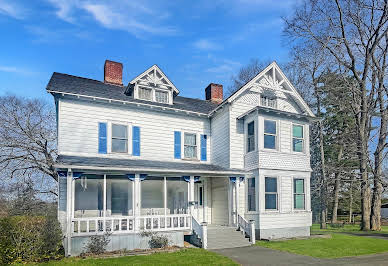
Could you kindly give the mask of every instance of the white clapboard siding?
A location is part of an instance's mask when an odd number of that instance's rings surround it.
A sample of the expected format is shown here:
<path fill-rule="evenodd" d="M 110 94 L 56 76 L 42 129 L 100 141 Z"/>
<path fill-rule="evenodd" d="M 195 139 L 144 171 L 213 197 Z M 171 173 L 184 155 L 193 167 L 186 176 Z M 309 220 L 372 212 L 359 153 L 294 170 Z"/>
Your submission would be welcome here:
<path fill-rule="evenodd" d="M 211 129 L 212 133 L 211 146 L 212 153 L 211 154 L 211 163 L 218 165 L 225 167 L 229 167 L 229 161 L 230 145 L 229 138 L 230 140 L 229 127 L 229 107 L 227 106 L 217 113 L 215 115 L 211 120 Z"/>
<path fill-rule="evenodd" d="M 312 222 L 312 216 L 311 212 L 297 212 L 293 213 L 260 213 L 260 229 L 272 229 L 279 228 L 300 227 L 306 227 L 311 226 Z"/>
<path fill-rule="evenodd" d="M 141 159 L 168 161 L 174 160 L 174 131 L 181 131 L 190 132 L 198 134 L 197 143 L 198 158 L 200 158 L 200 143 L 199 134 L 205 134 L 209 136 L 207 143 L 207 157 L 209 162 L 211 153 L 210 148 L 211 148 L 210 123 L 208 119 L 204 118 L 191 117 L 177 114 L 171 114 L 150 110 L 134 108 L 127 105 L 123 106 L 118 106 L 99 103 L 68 100 L 61 99 L 59 115 L 60 122 L 59 127 L 59 140 L 58 145 L 60 154 L 90 156 L 104 156 L 122 158 L 130 158 L 130 154 L 114 154 L 102 155 L 98 154 L 98 122 L 104 122 L 121 123 L 128 124 L 130 132 L 131 126 L 135 125 L 140 127 L 141 134 Z M 108 125 L 108 145 L 110 134 Z M 129 146 L 131 143 L 131 136 L 129 136 Z M 140 157 L 132 157 L 137 159 Z"/>
<path fill-rule="evenodd" d="M 226 225 L 229 223 L 228 210 L 228 196 L 229 182 L 229 178 L 225 177 L 220 177 L 216 178 L 212 178 L 211 191 L 212 189 L 212 224 Z"/>

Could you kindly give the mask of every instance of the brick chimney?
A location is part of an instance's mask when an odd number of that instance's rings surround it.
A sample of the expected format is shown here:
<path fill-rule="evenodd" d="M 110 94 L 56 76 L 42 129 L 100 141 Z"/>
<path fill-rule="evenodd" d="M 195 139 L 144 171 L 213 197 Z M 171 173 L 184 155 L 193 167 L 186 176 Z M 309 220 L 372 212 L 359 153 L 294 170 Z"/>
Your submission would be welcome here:
<path fill-rule="evenodd" d="M 123 67 L 122 63 L 106 60 L 104 66 L 104 82 L 110 84 L 122 86 L 123 85 L 122 80 L 122 73 Z"/>
<path fill-rule="evenodd" d="M 219 104 L 223 101 L 223 86 L 220 84 L 210 83 L 206 88 L 205 90 L 206 100 L 209 100 L 214 103 Z"/>

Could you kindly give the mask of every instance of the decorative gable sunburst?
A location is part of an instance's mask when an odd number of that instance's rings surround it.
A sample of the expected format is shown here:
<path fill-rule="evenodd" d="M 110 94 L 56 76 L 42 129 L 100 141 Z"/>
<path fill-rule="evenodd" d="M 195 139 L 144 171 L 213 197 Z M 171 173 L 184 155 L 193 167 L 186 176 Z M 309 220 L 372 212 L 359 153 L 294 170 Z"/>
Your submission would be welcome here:
<path fill-rule="evenodd" d="M 276 62 L 273 62 L 251 80 L 233 94 L 228 98 L 228 102 L 231 102 L 242 94 L 244 91 L 249 90 L 257 92 L 263 94 L 271 94 L 280 96 L 282 95 L 286 96 L 291 97 L 304 112 L 305 113 L 311 116 L 315 116 L 311 110 L 303 99 L 284 74 L 279 67 Z"/>
<path fill-rule="evenodd" d="M 151 86 L 159 88 L 169 89 L 173 89 L 174 93 L 178 95 L 179 91 L 175 86 L 167 77 L 161 70 L 157 65 L 154 65 L 139 75 L 129 82 L 131 84 L 138 84 L 147 86 Z"/>

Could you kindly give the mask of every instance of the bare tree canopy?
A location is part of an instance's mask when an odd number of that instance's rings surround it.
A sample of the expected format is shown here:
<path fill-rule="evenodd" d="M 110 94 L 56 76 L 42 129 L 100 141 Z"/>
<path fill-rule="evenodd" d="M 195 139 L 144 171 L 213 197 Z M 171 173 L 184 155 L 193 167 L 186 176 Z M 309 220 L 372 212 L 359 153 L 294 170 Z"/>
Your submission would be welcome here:
<path fill-rule="evenodd" d="M 0 97 L 0 174 L 5 177 L 13 178 L 19 176 L 33 176 L 34 178 L 48 176 L 57 182 L 57 175 L 54 168 L 54 163 L 57 155 L 56 146 L 56 131 L 55 114 L 53 108 L 41 100 L 20 98 L 13 96 Z"/>

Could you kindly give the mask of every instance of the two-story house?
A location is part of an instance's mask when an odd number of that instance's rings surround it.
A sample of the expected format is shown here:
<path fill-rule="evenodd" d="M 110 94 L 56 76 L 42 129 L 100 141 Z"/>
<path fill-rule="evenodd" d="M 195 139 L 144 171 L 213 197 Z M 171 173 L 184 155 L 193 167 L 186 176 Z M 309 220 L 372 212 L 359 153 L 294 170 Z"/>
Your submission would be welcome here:
<path fill-rule="evenodd" d="M 59 177 L 59 201 L 58 214 L 64 235 L 65 250 L 68 255 L 78 255 L 90 236 L 108 231 L 112 232 L 109 250 L 147 248 L 148 244 L 141 235 L 142 230 L 162 232 L 169 237 L 172 244 L 182 246 L 184 235 L 195 234 L 202 242 L 203 247 L 216 248 L 217 242 L 223 242 L 223 247 L 238 244 L 235 240 L 228 240 L 227 228 L 235 231 L 238 227 L 250 240 L 302 236 L 308 236 L 311 223 L 310 180 L 309 123 L 316 118 L 299 94 L 274 62 L 228 98 L 223 99 L 223 86 L 211 83 L 205 90 L 205 100 L 181 97 L 180 92 L 158 66 L 154 65 L 133 79 L 126 86 L 122 82 L 123 65 L 119 63 L 106 60 L 104 67 L 104 82 L 65 74 L 53 73 L 46 90 L 54 96 L 57 111 L 58 155 L 56 166 Z"/>

